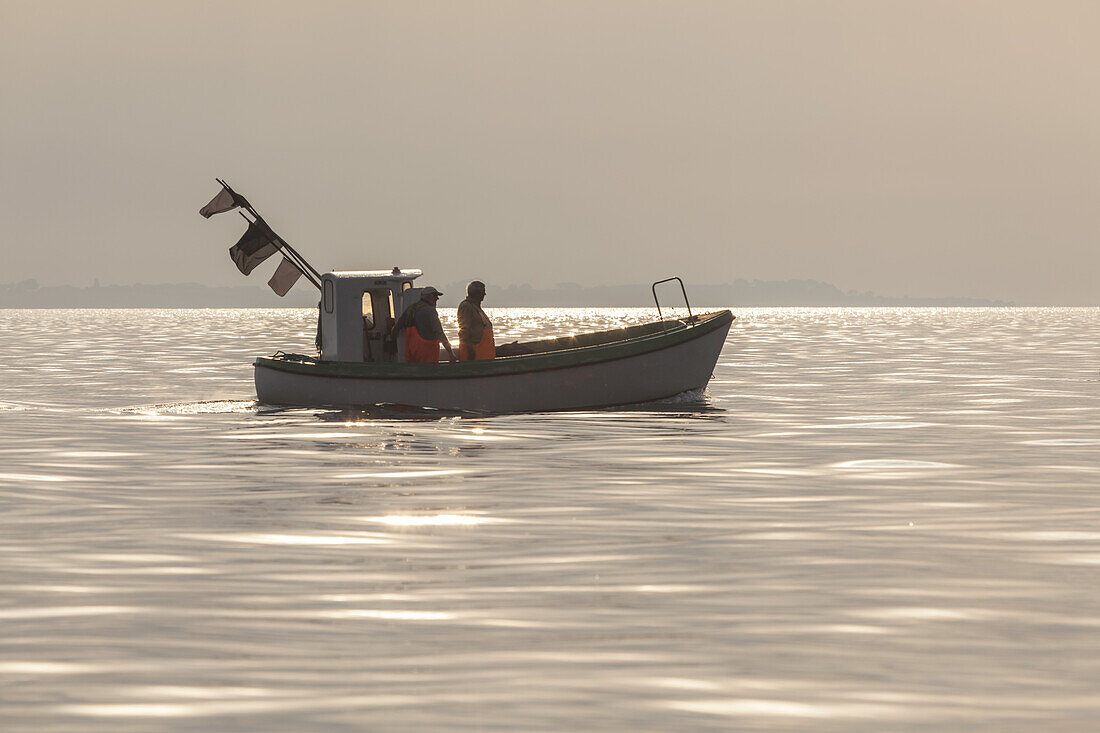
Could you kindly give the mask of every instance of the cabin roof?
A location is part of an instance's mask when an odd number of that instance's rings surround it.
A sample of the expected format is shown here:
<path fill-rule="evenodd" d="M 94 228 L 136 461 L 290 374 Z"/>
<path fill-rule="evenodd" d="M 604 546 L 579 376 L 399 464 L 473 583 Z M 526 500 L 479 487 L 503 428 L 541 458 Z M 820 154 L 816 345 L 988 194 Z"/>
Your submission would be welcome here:
<path fill-rule="evenodd" d="M 405 269 L 395 268 L 391 270 L 357 271 L 350 271 L 330 272 L 325 274 L 325 277 L 330 277 L 334 279 L 383 279 L 401 281 L 412 281 L 423 274 L 421 270 L 417 269 Z"/>

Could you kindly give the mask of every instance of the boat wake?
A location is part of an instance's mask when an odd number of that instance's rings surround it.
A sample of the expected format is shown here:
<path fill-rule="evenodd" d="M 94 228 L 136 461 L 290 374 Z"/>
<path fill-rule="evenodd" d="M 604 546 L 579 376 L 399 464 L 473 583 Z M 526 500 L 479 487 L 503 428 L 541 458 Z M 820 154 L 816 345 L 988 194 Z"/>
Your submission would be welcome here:
<path fill-rule="evenodd" d="M 213 400 L 208 401 L 169 403 L 127 407 L 112 411 L 121 414 L 134 414 L 151 416 L 166 415 L 187 415 L 245 413 L 254 411 L 258 403 L 254 400 Z"/>
<path fill-rule="evenodd" d="M 701 415 L 705 413 L 725 413 L 724 409 L 713 405 L 705 388 L 686 391 L 667 398 L 640 403 L 630 404 L 608 409 L 618 411 L 659 413 L 671 415 Z"/>
<path fill-rule="evenodd" d="M 708 400 L 705 387 L 685 391 L 671 397 L 653 401 L 651 404 L 674 404 L 678 405 L 687 404 L 708 404 Z"/>
<path fill-rule="evenodd" d="M 436 408 L 382 403 L 368 407 L 356 409 L 335 409 L 317 412 L 317 419 L 328 422 L 357 422 L 383 419 L 421 421 L 430 421 L 456 417 L 483 417 L 489 413 L 470 411 L 447 410 Z"/>

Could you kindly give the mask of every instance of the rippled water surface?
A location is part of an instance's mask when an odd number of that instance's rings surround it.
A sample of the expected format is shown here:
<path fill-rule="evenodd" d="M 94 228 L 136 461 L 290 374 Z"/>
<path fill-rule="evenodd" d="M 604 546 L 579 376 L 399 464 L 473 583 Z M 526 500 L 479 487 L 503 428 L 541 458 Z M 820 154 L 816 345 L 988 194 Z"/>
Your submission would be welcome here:
<path fill-rule="evenodd" d="M 309 352 L 315 315 L 307 310 L 0 310 L 0 729 L 41 731 L 212 730 L 1094 730 L 1100 712 L 1100 309 L 741 309 L 706 395 L 612 411 L 486 416 L 390 411 L 275 410 L 254 404 L 250 359 L 280 349 Z M 651 321 L 650 310 L 506 310 L 490 311 L 503 341 Z"/>

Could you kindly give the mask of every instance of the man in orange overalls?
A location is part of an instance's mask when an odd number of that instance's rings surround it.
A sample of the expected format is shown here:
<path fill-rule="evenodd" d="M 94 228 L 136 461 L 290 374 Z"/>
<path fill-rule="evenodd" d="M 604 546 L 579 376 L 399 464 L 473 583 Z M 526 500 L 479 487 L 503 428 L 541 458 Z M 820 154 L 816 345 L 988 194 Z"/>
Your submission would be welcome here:
<path fill-rule="evenodd" d="M 495 345 L 492 324 L 481 306 L 486 294 L 486 287 L 484 283 L 474 280 L 467 286 L 467 298 L 458 306 L 459 350 L 459 360 L 491 359 L 495 357 Z"/>
<path fill-rule="evenodd" d="M 454 353 L 440 322 L 436 306 L 442 292 L 428 285 L 423 291 L 419 300 L 407 308 L 394 325 L 393 334 L 405 333 L 405 362 L 438 362 L 440 343 L 444 346 L 451 362 L 456 361 Z"/>

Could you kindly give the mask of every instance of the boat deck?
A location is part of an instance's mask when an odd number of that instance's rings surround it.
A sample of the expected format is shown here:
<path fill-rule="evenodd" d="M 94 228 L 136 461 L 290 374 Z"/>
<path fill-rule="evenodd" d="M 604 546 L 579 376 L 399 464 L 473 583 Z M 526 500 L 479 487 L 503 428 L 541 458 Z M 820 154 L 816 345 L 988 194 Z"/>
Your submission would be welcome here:
<path fill-rule="evenodd" d="M 506 358 L 516 356 L 548 353 L 570 349 L 591 347 L 659 334 L 681 329 L 687 326 L 687 321 L 671 319 L 622 328 L 557 337 L 513 344 L 503 344 L 498 349 L 498 358 Z M 693 319 L 693 323 L 711 316 L 716 314 L 707 314 Z M 505 353 L 499 353 L 502 348 Z"/>

